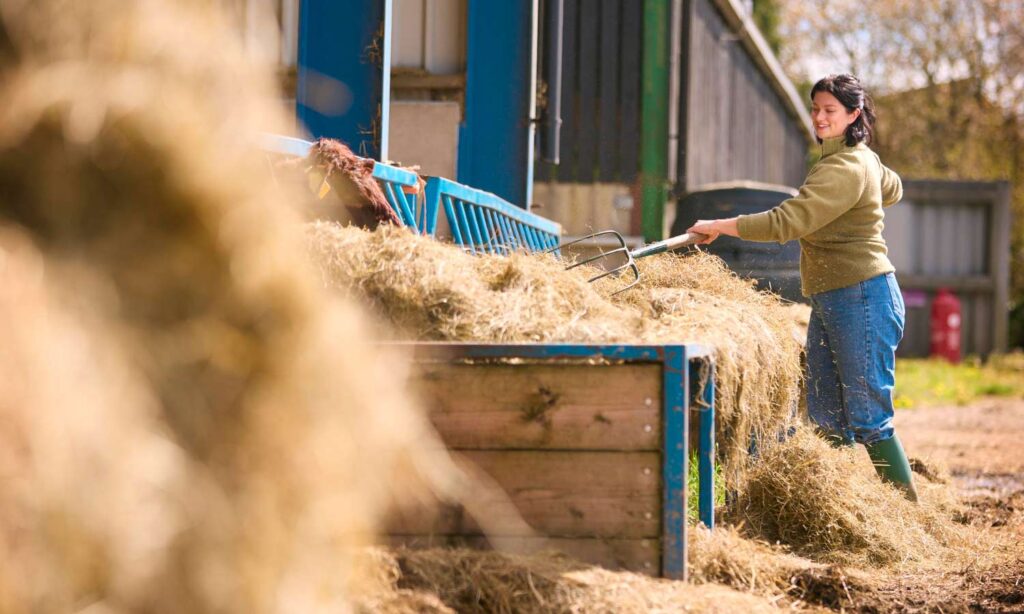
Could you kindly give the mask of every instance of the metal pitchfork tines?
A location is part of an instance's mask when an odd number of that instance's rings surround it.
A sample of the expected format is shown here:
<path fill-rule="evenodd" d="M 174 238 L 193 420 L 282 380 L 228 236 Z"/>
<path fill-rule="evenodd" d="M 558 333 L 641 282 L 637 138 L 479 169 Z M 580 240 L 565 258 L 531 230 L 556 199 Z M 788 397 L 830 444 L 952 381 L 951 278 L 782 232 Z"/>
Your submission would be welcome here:
<path fill-rule="evenodd" d="M 617 246 L 612 249 L 587 258 L 569 265 L 566 270 L 601 260 L 615 258 L 617 254 L 622 254 L 625 259 L 624 263 L 587 280 L 592 283 L 605 277 L 616 275 L 627 269 L 635 276 L 629 284 L 613 293 L 612 297 L 633 287 L 640 281 L 641 273 L 636 263 L 638 259 L 674 250 L 695 244 L 706 239 L 707 235 L 696 233 L 686 233 L 644 246 L 636 250 L 629 250 L 624 238 L 619 232 L 612 230 L 607 230 L 588 235 L 571 241 L 549 251 L 587 242 L 603 236 L 610 236 L 614 238 Z"/>

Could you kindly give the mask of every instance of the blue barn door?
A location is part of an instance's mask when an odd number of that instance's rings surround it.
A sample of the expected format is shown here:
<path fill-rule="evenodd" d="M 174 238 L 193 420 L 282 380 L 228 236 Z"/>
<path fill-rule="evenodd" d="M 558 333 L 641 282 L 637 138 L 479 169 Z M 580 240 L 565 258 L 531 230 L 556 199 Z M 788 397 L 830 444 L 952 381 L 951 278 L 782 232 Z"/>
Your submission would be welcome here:
<path fill-rule="evenodd" d="M 300 13 L 297 92 L 296 96 L 297 118 L 313 138 L 329 137 L 343 140 L 359 155 L 386 161 L 389 123 L 391 46 L 392 0 L 302 0 Z"/>
<path fill-rule="evenodd" d="M 527 207 L 532 193 L 534 124 L 536 80 L 537 1 L 487 1 L 468 1 L 467 28 L 467 69 L 464 120 L 459 132 L 458 181 L 491 192 L 519 206 Z"/>

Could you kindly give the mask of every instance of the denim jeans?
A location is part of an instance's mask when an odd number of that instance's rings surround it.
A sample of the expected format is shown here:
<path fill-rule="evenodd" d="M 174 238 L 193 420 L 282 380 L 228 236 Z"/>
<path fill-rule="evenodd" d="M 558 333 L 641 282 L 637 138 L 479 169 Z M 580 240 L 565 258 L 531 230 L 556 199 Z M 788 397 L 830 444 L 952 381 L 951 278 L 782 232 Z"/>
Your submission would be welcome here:
<path fill-rule="evenodd" d="M 895 350 L 904 333 L 905 309 L 902 295 L 893 273 L 888 273 L 848 286 L 810 296 L 812 309 L 807 336 L 807 403 L 809 418 L 825 433 L 867 445 L 893 437 L 893 401 L 892 394 L 895 379 Z"/>

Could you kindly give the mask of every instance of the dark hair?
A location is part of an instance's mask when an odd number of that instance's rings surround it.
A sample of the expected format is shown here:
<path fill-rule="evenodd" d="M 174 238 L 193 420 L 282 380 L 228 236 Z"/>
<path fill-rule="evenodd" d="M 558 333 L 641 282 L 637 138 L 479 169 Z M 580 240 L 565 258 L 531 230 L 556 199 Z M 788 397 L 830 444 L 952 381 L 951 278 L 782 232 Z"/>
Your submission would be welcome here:
<path fill-rule="evenodd" d="M 875 119 L 874 105 L 872 100 L 856 77 L 850 74 L 841 74 L 837 75 L 829 75 L 821 79 L 813 86 L 810 95 L 812 102 L 815 95 L 819 92 L 826 92 L 831 94 L 851 113 L 858 108 L 861 112 L 857 119 L 849 125 L 845 133 L 847 146 L 853 146 L 861 142 L 869 145 L 872 141 Z"/>

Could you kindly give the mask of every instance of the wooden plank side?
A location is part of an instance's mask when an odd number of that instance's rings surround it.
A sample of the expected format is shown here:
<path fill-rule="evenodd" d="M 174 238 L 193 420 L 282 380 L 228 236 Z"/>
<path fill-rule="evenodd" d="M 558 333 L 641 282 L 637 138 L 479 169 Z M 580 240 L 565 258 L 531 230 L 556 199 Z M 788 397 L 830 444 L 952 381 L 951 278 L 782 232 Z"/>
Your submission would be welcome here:
<path fill-rule="evenodd" d="M 466 451 L 458 455 L 460 463 L 485 476 L 503 491 L 528 527 L 524 527 L 519 520 L 504 513 L 499 505 L 487 506 L 485 522 L 488 535 L 525 537 L 533 534 L 548 537 L 652 538 L 658 536 L 660 531 L 661 480 L 660 455 L 652 452 L 549 452 L 527 451 Z M 434 514 L 416 511 L 393 519 L 386 533 L 396 535 L 482 535 L 481 526 L 460 506 L 445 506 Z M 478 480 L 481 486 L 481 498 L 487 500 L 493 497 L 486 480 Z"/>
<path fill-rule="evenodd" d="M 660 418 L 661 368 L 655 364 L 599 365 L 523 365 L 420 363 L 413 377 L 413 387 L 428 409 L 430 418 L 448 447 L 460 449 L 526 449 L 659 450 L 661 438 Z"/>
<path fill-rule="evenodd" d="M 380 540 L 381 545 L 414 549 L 437 548 L 468 548 L 478 550 L 494 550 L 515 554 L 536 554 L 546 552 L 558 552 L 584 563 L 595 565 L 614 570 L 621 570 L 652 575 L 657 575 L 660 567 L 660 548 L 658 539 L 560 538 L 526 537 L 512 537 L 489 539 L 482 536 L 388 536 Z"/>

